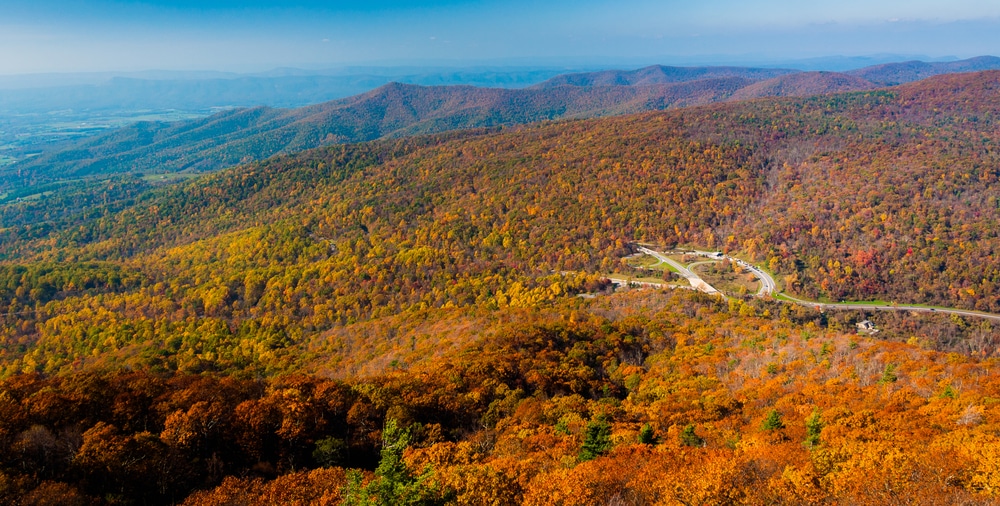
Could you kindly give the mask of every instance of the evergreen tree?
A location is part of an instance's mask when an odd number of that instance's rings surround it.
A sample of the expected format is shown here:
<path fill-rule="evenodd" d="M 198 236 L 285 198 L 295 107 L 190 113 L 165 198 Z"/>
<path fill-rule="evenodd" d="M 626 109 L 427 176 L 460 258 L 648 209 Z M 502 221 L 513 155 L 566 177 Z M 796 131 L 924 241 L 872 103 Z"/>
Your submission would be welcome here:
<path fill-rule="evenodd" d="M 763 422 L 761 427 L 762 431 L 773 431 L 785 428 L 781 414 L 774 409 L 771 409 L 768 413 Z"/>
<path fill-rule="evenodd" d="M 314 450 L 312 454 L 315 461 L 320 465 L 324 467 L 334 467 L 342 465 L 346 457 L 347 451 L 347 446 L 344 440 L 336 438 L 331 436 L 317 441 Z"/>
<path fill-rule="evenodd" d="M 580 461 L 586 461 L 591 460 L 607 452 L 613 447 L 610 439 L 611 429 L 611 425 L 602 417 L 600 417 L 587 424 L 585 438 L 579 454 Z"/>
<path fill-rule="evenodd" d="M 682 429 L 679 437 L 682 445 L 693 447 L 698 447 L 703 446 L 704 440 L 696 434 L 694 424 L 689 424 Z"/>
<path fill-rule="evenodd" d="M 898 378 L 895 372 L 895 364 L 886 364 L 882 375 L 879 381 L 880 384 L 886 384 L 896 382 Z"/>
<path fill-rule="evenodd" d="M 953 399 L 957 397 L 957 394 L 953 387 L 949 383 L 940 395 L 941 398 L 946 398 Z"/>
<path fill-rule="evenodd" d="M 647 422 L 640 430 L 638 436 L 638 443 L 646 445 L 656 445 L 657 439 L 655 433 L 651 426 Z"/>
<path fill-rule="evenodd" d="M 806 419 L 806 430 L 807 434 L 805 442 L 806 446 L 811 449 L 819 446 L 821 442 L 820 437 L 821 431 L 823 427 L 823 423 L 818 409 L 814 409 L 813 413 Z"/>
<path fill-rule="evenodd" d="M 388 505 L 427 506 L 445 504 L 448 497 L 433 484 L 428 482 L 433 471 L 429 468 L 416 477 L 411 473 L 403 460 L 403 453 L 410 441 L 410 435 L 407 430 L 399 428 L 395 419 L 389 419 L 383 430 L 383 443 L 380 462 L 375 471 L 375 478 L 366 485 L 362 485 L 362 475 L 356 471 L 350 471 L 348 478 L 348 483 L 344 492 L 344 504 L 350 506 L 381 506 Z"/>

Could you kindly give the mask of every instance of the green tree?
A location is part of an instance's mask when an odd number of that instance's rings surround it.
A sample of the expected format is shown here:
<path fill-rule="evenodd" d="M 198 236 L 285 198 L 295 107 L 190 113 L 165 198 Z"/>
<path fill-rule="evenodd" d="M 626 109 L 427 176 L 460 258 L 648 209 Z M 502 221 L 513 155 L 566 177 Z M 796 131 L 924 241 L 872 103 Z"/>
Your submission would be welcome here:
<path fill-rule="evenodd" d="M 879 383 L 884 384 L 892 383 L 896 382 L 898 378 L 895 371 L 896 368 L 895 365 L 890 363 L 885 366 L 882 376 L 879 381 Z"/>
<path fill-rule="evenodd" d="M 584 461 L 591 460 L 607 452 L 613 447 L 610 439 L 611 429 L 611 425 L 601 416 L 587 424 L 585 438 L 579 454 L 579 460 Z"/>
<path fill-rule="evenodd" d="M 807 434 L 805 444 L 810 449 L 819 446 L 821 442 L 820 435 L 824 424 L 823 423 L 818 409 L 814 409 L 811 415 L 806 420 L 806 432 Z"/>
<path fill-rule="evenodd" d="M 763 422 L 761 428 L 762 431 L 773 431 L 785 428 L 781 415 L 776 409 L 771 409 L 768 413 Z"/>
<path fill-rule="evenodd" d="M 655 432 L 651 426 L 647 422 L 640 430 L 638 436 L 638 443 L 646 445 L 655 445 L 657 441 L 657 436 L 656 438 Z"/>
<path fill-rule="evenodd" d="M 403 461 L 403 454 L 410 441 L 409 431 L 398 427 L 396 420 L 388 419 L 383 430 L 381 457 L 380 462 L 375 471 L 375 477 L 367 484 L 363 484 L 361 472 L 353 471 L 349 473 L 348 482 L 344 491 L 344 504 L 351 506 L 386 506 L 390 505 L 425 506 L 444 504 L 448 501 L 447 494 L 431 481 L 432 469 L 427 467 L 420 475 L 414 476 Z"/>
<path fill-rule="evenodd" d="M 699 447 L 704 444 L 704 440 L 696 434 L 694 424 L 689 424 L 682 429 L 679 437 L 682 445 L 693 447 Z"/>
<path fill-rule="evenodd" d="M 953 399 L 957 397 L 957 394 L 953 387 L 949 383 L 945 388 L 940 395 L 941 398 L 946 398 Z"/>
<path fill-rule="evenodd" d="M 331 436 L 320 440 L 316 442 L 315 448 L 312 454 L 315 461 L 322 466 L 327 467 L 333 467 L 342 465 L 346 457 L 347 446 L 344 440 L 336 438 Z"/>

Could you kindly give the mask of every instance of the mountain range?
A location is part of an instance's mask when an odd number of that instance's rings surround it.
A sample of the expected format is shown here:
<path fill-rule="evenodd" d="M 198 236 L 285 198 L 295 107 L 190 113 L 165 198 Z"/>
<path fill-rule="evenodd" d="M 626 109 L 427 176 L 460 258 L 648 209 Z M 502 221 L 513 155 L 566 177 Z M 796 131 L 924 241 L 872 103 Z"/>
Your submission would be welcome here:
<path fill-rule="evenodd" d="M 992 56 L 981 56 L 968 59 L 950 62 L 937 62 L 931 63 L 919 61 L 912 61 L 882 64 L 849 71 L 845 73 L 867 80 L 880 86 L 891 86 L 915 81 L 942 74 L 972 72 L 988 70 L 995 70 L 1000 68 L 1000 58 Z"/>
<path fill-rule="evenodd" d="M 48 172 L 67 177 L 139 171 L 170 172 L 189 170 L 213 170 L 245 161 L 265 158 L 278 153 L 299 151 L 323 145 L 470 128 L 522 124 L 545 120 L 601 116 L 715 102 L 727 97 L 750 82 L 744 78 L 732 77 L 698 81 L 644 86 L 614 86 L 515 90 L 466 86 L 430 87 L 393 83 L 354 97 L 291 110 L 263 107 L 229 110 L 201 119 L 179 122 L 142 122 L 41 154 L 11 168 L 27 173 Z"/>
<path fill-rule="evenodd" d="M 220 108 L 266 105 L 274 107 L 299 107 L 359 94 L 392 82 L 425 85 L 468 85 L 503 88 L 528 86 L 566 72 L 563 68 L 497 68 L 483 67 L 466 69 L 374 68 L 352 68 L 329 72 L 280 69 L 261 75 L 233 75 L 205 72 L 199 73 L 157 72 L 114 74 L 90 74 L 64 76 L 60 79 L 44 76 L 0 76 L 0 114 L 44 114 L 63 110 L 92 111 L 114 111 L 175 109 L 185 111 L 207 111 Z"/>
<path fill-rule="evenodd" d="M 912 81 L 932 75 L 1000 67 L 1000 58 L 982 57 L 962 61 L 938 63 L 909 62 L 880 65 L 843 73 L 732 67 L 677 67 L 655 66 L 629 71 L 608 71 L 560 75 L 528 88 L 484 88 L 468 86 L 424 86 L 394 83 L 351 97 L 294 109 L 259 107 L 229 109 L 201 119 L 171 122 L 148 121 L 88 137 L 50 146 L 40 152 L 24 153 L 20 162 L 0 169 L 0 191 L 7 190 L 6 200 L 41 193 L 43 185 L 76 185 L 80 181 L 120 174 L 197 173 L 326 145 L 473 128 L 494 128 L 550 120 L 580 119 L 766 97 L 797 97 L 821 94 L 871 90 L 889 84 Z"/>

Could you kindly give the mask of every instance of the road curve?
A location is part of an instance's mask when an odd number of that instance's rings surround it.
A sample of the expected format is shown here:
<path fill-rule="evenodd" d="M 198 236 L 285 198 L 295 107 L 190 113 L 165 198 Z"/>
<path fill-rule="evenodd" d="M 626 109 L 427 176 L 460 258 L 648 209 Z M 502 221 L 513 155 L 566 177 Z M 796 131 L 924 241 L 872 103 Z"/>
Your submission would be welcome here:
<path fill-rule="evenodd" d="M 823 310 L 862 310 L 885 311 L 904 311 L 926 313 L 951 314 L 962 316 L 982 318 L 994 321 L 1000 322 L 1000 315 L 991 313 L 950 308 L 930 308 L 921 306 L 903 305 L 881 305 L 838 303 L 822 303 L 800 299 L 777 290 L 777 285 L 773 277 L 762 269 L 742 260 L 717 252 L 693 251 L 678 251 L 674 253 L 687 253 L 718 260 L 727 259 L 740 265 L 751 272 L 760 282 L 761 286 L 756 295 L 760 297 L 779 294 L 790 302 Z M 639 247 L 640 251 L 653 256 L 677 268 L 687 279 L 691 280 L 685 273 L 698 278 L 690 270 L 671 260 L 664 255 L 644 247 Z"/>
<path fill-rule="evenodd" d="M 881 305 L 838 303 L 821 303 L 799 299 L 781 291 L 781 296 L 797 304 L 814 307 L 823 310 L 863 310 L 886 311 L 903 311 L 927 313 L 953 314 L 957 315 L 982 318 L 1000 322 L 1000 315 L 990 313 L 949 308 L 930 308 L 921 306 L 903 305 Z M 758 292 L 757 296 L 771 295 L 779 293 L 774 280 L 769 274 L 757 267 L 737 259 L 733 259 L 751 271 L 763 284 Z"/>
<path fill-rule="evenodd" d="M 707 294 L 720 294 L 719 291 L 710 285 L 697 275 L 681 264 L 660 253 L 645 247 L 639 245 L 638 250 L 643 253 L 650 255 L 656 258 L 661 262 L 666 263 L 676 269 L 680 276 L 688 280 L 692 287 Z"/>
<path fill-rule="evenodd" d="M 768 273 L 757 267 L 744 261 L 726 256 L 730 260 L 737 263 L 752 273 L 757 278 L 760 283 L 760 287 L 756 295 L 759 296 L 763 296 L 776 293 L 777 287 L 775 280 Z"/>
<path fill-rule="evenodd" d="M 679 251 L 678 253 L 692 254 L 708 258 L 715 261 L 727 260 L 736 263 L 753 274 L 758 279 L 760 286 L 756 295 L 760 297 L 772 294 L 777 293 L 777 286 L 775 281 L 772 276 L 763 270 L 740 259 L 725 255 L 720 252 L 713 252 L 694 250 L 689 251 Z M 640 251 L 647 252 L 652 250 L 640 247 Z M 671 266 L 677 264 L 671 261 Z M 661 258 L 658 254 L 653 256 Z"/>

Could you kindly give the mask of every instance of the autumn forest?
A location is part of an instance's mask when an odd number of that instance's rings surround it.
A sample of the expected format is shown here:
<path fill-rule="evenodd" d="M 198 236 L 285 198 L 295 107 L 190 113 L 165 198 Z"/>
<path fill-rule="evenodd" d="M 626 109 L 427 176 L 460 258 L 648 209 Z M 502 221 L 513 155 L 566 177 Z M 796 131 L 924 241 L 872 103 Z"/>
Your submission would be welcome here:
<path fill-rule="evenodd" d="M 592 119 L 545 121 L 332 145 L 255 161 L 150 190 L 125 174 L 94 193 L 11 202 L 0 207 L 0 503 L 29 505 L 446 504 L 491 505 L 804 504 L 988 504 L 1000 498 L 1000 321 L 944 312 L 945 308 L 1000 315 L 1000 71 L 943 75 L 888 88 L 816 96 L 764 98 Z M 777 281 L 779 292 L 757 296 L 749 290 L 712 295 L 686 289 L 678 276 L 632 264 L 640 244 L 666 251 L 712 250 L 761 268 Z M 865 304 L 926 306 L 927 312 L 860 310 Z M 849 309 L 819 309 L 793 300 L 857 303 Z M 650 278 L 663 285 L 614 285 L 611 277 Z M 720 264 L 750 284 L 754 278 L 729 261 Z M 856 323 L 868 320 L 877 333 L 859 333 Z"/>

